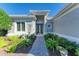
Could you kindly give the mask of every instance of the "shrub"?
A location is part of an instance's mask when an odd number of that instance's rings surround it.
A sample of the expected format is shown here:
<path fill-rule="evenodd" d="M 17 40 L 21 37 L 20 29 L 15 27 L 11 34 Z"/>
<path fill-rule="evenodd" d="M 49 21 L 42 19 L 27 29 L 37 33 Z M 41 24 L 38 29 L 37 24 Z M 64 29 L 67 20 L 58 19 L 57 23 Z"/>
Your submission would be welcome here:
<path fill-rule="evenodd" d="M 11 45 L 8 46 L 6 50 L 7 52 L 11 53 L 15 52 L 16 49 L 18 44 L 22 41 L 22 40 L 17 37 L 19 36 L 8 36 L 8 38 L 11 42 L 12 41 Z"/>
<path fill-rule="evenodd" d="M 61 46 L 57 46 L 56 49 L 62 51 L 63 50 L 67 50 L 65 48 Z"/>
<path fill-rule="evenodd" d="M 17 37 L 19 36 L 8 36 L 8 40 L 12 41 L 13 42 L 19 42 L 21 40 Z"/>
<path fill-rule="evenodd" d="M 75 50 L 75 55 L 78 56 L 79 56 L 79 48 L 78 46 Z"/>
<path fill-rule="evenodd" d="M 14 41 L 18 39 L 18 37 L 16 36 L 8 36 L 8 38 L 10 41 Z"/>
<path fill-rule="evenodd" d="M 73 42 L 71 42 L 67 44 L 65 48 L 68 50 L 75 50 L 75 49 L 77 46 L 77 44 Z"/>
<path fill-rule="evenodd" d="M 58 44 L 59 43 L 54 40 L 52 40 L 48 39 L 47 41 L 46 39 L 46 46 L 51 49 L 57 46 Z"/>
<path fill-rule="evenodd" d="M 33 42 L 29 39 L 22 39 L 22 41 L 17 45 L 21 46 L 25 46 L 24 47 L 28 46 Z"/>
<path fill-rule="evenodd" d="M 57 36 L 59 35 L 53 34 L 53 40 L 58 40 L 59 37 Z"/>
<path fill-rule="evenodd" d="M 8 46 L 6 50 L 7 52 L 11 53 L 15 52 L 17 46 L 15 44 L 11 44 L 13 45 Z"/>
<path fill-rule="evenodd" d="M 3 29 L 0 29 L 0 36 L 6 36 L 6 35 L 8 31 Z"/>
<path fill-rule="evenodd" d="M 32 40 L 35 40 L 36 38 L 35 34 L 31 34 L 28 38 Z"/>
<path fill-rule="evenodd" d="M 46 39 L 46 44 L 47 48 L 51 49 L 53 52 L 54 53 L 56 49 L 57 45 L 58 47 L 58 42 L 56 40 L 48 39 L 47 41 Z"/>
<path fill-rule="evenodd" d="M 45 40 L 48 40 L 50 37 L 52 40 L 54 35 L 49 33 L 45 35 L 44 36 Z"/>
<path fill-rule="evenodd" d="M 67 38 L 59 37 L 58 41 L 60 46 L 63 46 L 65 49 L 70 50 L 74 50 L 76 47 L 77 46 L 75 42 L 71 42 L 66 39 Z"/>
<path fill-rule="evenodd" d="M 52 35 L 52 34 L 49 35 L 49 34 L 46 35 L 44 37 L 45 37 L 46 44 L 48 48 L 53 49 L 54 47 L 60 46 L 69 51 L 68 52 L 72 53 L 73 55 L 75 55 L 75 49 L 76 49 L 76 51 L 78 51 L 78 49 L 75 48 L 77 47 L 77 44 L 75 42 L 71 42 L 65 38 L 63 37 L 60 37 L 58 35 Z M 78 53 L 76 52 L 76 53 Z"/>
<path fill-rule="evenodd" d="M 18 45 L 22 40 L 18 38 L 15 36 L 11 36 L 8 38 L 12 41 L 11 45 L 8 46 L 6 50 L 7 52 L 11 53 L 15 52 Z"/>
<path fill-rule="evenodd" d="M 68 42 L 69 43 L 71 42 L 69 41 L 65 38 L 61 37 L 57 37 L 59 38 L 55 41 L 58 41 L 59 45 L 64 47 L 67 46 Z"/>
<path fill-rule="evenodd" d="M 3 37 L 0 37 L 0 48 L 4 47 L 5 46 L 9 44 L 5 41 Z"/>

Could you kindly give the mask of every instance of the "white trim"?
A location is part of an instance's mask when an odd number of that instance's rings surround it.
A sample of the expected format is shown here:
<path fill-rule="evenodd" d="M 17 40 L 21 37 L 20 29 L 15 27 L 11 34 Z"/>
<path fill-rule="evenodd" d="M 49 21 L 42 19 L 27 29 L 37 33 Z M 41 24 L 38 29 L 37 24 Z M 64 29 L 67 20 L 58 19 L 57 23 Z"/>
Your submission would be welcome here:
<path fill-rule="evenodd" d="M 51 11 L 49 10 L 30 10 L 30 12 L 34 15 L 49 15 L 47 14 Z"/>
<path fill-rule="evenodd" d="M 36 17 L 33 15 L 8 15 L 11 17 Z"/>
<path fill-rule="evenodd" d="M 79 38 L 74 37 L 62 34 L 57 33 L 53 33 L 60 36 L 61 37 L 67 38 L 68 40 L 72 42 L 77 42 L 75 43 L 79 44 Z"/>
<path fill-rule="evenodd" d="M 30 12 L 50 12 L 50 10 L 30 10 Z"/>

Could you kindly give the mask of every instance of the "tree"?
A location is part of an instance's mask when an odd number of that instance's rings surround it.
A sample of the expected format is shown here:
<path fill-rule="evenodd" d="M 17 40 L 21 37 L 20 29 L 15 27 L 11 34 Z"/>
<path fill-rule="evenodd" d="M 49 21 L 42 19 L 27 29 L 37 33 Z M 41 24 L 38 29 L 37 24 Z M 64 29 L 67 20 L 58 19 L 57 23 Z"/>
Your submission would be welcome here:
<path fill-rule="evenodd" d="M 1 36 L 5 36 L 7 33 L 9 29 L 10 31 L 12 24 L 12 20 L 11 19 L 6 12 L 2 9 L 0 9 L 0 34 Z"/>

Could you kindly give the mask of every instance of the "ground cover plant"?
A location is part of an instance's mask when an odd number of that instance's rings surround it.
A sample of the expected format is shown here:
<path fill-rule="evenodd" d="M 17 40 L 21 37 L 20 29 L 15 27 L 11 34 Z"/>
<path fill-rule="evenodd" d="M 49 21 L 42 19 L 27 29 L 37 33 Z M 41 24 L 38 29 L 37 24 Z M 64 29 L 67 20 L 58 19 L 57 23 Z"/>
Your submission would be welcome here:
<path fill-rule="evenodd" d="M 32 35 L 28 36 L 29 35 L 23 36 L 25 35 L 21 36 L 6 36 L 6 39 L 5 36 L 1 36 L 0 39 L 0 48 L 6 47 L 4 50 L 5 52 L 10 53 L 23 53 L 21 52 L 26 53 L 26 50 L 28 53 L 31 48 L 34 41 L 36 37 L 33 33 Z M 7 41 L 8 41 L 8 42 L 7 43 Z"/>
<path fill-rule="evenodd" d="M 56 52 L 55 50 L 59 50 L 62 46 L 62 49 L 60 49 L 64 51 L 67 50 L 68 51 L 68 55 L 72 56 L 76 55 L 74 56 L 78 56 L 79 54 L 79 45 L 74 42 L 72 42 L 63 37 L 59 37 L 58 35 L 52 34 L 47 34 L 44 36 L 45 38 L 46 45 L 49 51 L 51 50 L 53 53 Z M 57 55 L 59 52 L 56 54 Z M 55 54 L 51 54 L 53 55 Z M 49 53 L 50 55 L 50 52 Z"/>
<path fill-rule="evenodd" d="M 3 37 L 0 37 L 0 48 L 2 48 L 7 45 L 8 45 L 8 42 L 5 41 Z"/>
<path fill-rule="evenodd" d="M 29 37 L 28 35 L 25 36 L 23 35 L 22 36 L 8 36 L 8 40 L 11 41 L 11 44 L 7 47 L 6 51 L 9 53 L 12 53 L 15 52 L 16 53 L 24 52 L 25 53 L 26 50 L 29 52 L 30 49 L 36 37 L 36 36 L 34 36 L 34 34 L 31 34 Z M 29 48 L 30 47 L 30 48 Z M 28 50 L 27 49 L 28 49 Z"/>

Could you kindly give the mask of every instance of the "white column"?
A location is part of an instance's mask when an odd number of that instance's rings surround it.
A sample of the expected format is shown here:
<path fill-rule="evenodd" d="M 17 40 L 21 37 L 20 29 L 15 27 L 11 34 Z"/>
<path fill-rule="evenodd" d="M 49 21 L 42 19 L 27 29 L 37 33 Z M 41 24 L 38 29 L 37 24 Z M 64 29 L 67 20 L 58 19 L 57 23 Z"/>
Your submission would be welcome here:
<path fill-rule="evenodd" d="M 14 24 L 14 33 L 17 34 L 17 23 L 16 22 L 12 23 Z"/>
<path fill-rule="evenodd" d="M 32 24 L 32 33 L 35 33 L 36 29 L 36 23 L 33 19 Z"/>
<path fill-rule="evenodd" d="M 46 22 L 46 17 L 48 16 L 44 16 L 44 27 L 43 34 L 47 33 L 45 31 L 45 25 L 47 21 Z"/>

